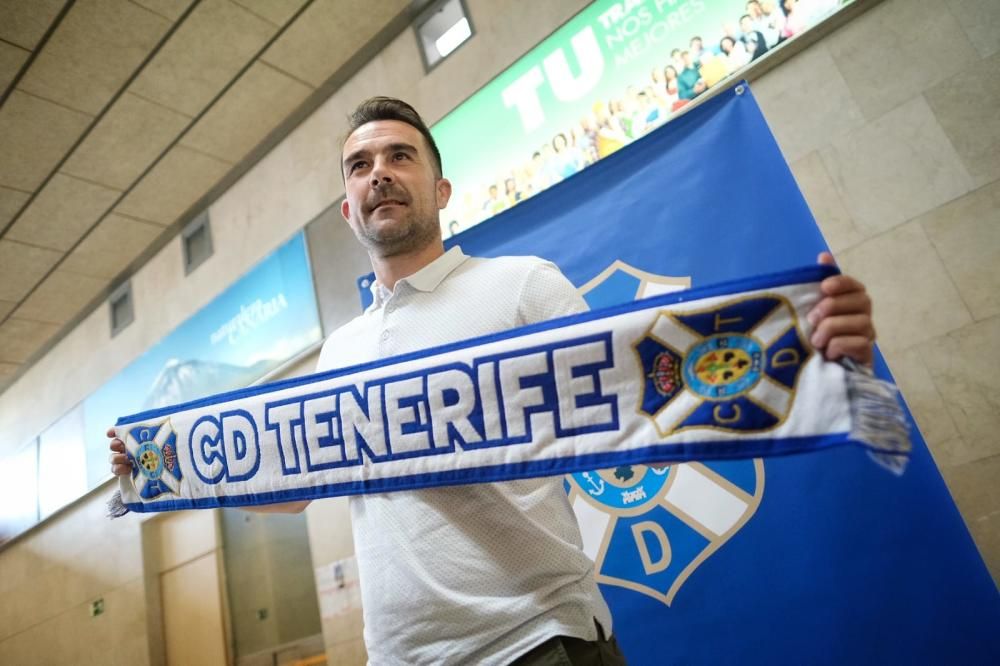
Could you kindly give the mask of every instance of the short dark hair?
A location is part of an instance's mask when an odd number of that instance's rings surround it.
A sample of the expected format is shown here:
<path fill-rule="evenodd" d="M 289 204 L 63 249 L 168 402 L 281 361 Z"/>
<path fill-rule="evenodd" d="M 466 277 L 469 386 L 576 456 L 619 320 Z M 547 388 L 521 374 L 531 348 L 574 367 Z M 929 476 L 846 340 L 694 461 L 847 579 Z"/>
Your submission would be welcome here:
<path fill-rule="evenodd" d="M 439 150 L 429 129 L 417 111 L 409 104 L 399 99 L 383 96 L 374 96 L 360 103 L 348 117 L 349 131 L 342 144 L 342 148 L 351 134 L 362 126 L 371 122 L 386 120 L 400 121 L 413 127 L 421 133 L 430 148 L 434 159 L 438 177 L 442 177 L 442 162 Z"/>

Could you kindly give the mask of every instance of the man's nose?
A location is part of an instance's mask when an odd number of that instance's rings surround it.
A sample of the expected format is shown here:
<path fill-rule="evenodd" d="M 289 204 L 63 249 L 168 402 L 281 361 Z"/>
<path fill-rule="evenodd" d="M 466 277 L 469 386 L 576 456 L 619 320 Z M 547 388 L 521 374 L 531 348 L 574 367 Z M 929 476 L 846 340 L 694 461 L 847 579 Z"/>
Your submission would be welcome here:
<path fill-rule="evenodd" d="M 372 187 L 377 187 L 391 183 L 393 179 L 392 174 L 383 160 L 378 159 L 373 166 L 371 174 L 371 183 Z"/>

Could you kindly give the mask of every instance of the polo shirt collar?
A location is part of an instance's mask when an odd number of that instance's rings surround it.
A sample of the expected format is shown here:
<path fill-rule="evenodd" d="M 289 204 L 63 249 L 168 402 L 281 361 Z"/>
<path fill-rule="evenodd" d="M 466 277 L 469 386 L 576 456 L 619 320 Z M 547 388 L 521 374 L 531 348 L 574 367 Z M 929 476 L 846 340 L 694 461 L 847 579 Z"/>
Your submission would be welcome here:
<path fill-rule="evenodd" d="M 397 281 L 404 282 L 414 289 L 424 292 L 433 292 L 446 277 L 469 258 L 457 244 L 426 266 L 413 274 Z M 391 293 L 376 280 L 372 284 L 370 288 L 374 298 L 373 306 L 379 307 L 387 300 Z"/>

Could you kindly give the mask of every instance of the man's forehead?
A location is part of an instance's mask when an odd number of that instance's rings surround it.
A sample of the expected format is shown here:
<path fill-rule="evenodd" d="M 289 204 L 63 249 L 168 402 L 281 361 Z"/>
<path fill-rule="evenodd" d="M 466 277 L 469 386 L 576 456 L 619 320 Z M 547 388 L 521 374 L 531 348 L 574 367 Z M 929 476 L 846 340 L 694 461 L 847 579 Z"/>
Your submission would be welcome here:
<path fill-rule="evenodd" d="M 359 150 L 377 150 L 380 146 L 402 143 L 410 144 L 419 149 L 423 148 L 422 135 L 416 128 L 405 122 L 394 120 L 377 120 L 362 125 L 350 134 L 344 144 L 343 153 L 346 155 Z"/>

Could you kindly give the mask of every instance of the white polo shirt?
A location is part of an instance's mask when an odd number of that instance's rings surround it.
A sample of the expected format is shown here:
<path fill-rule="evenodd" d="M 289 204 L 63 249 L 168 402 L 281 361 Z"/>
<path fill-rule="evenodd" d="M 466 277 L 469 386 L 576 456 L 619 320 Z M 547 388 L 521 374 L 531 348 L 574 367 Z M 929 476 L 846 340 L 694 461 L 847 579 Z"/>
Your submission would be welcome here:
<path fill-rule="evenodd" d="M 593 640 L 597 638 L 595 618 L 610 635 L 611 616 L 595 582 L 592 561 L 583 553 L 579 528 L 563 488 L 562 477 L 356 496 L 351 498 L 352 527 L 360 575 L 366 644 L 371 665 L 507 664 L 555 634 Z M 348 366 L 490 333 L 585 310 L 587 306 L 573 286 L 553 264 L 534 257 L 469 258 L 457 246 L 415 274 L 398 282 L 391 293 L 379 285 L 374 285 L 375 302 L 364 313 L 331 334 L 321 351 L 318 372 Z"/>

